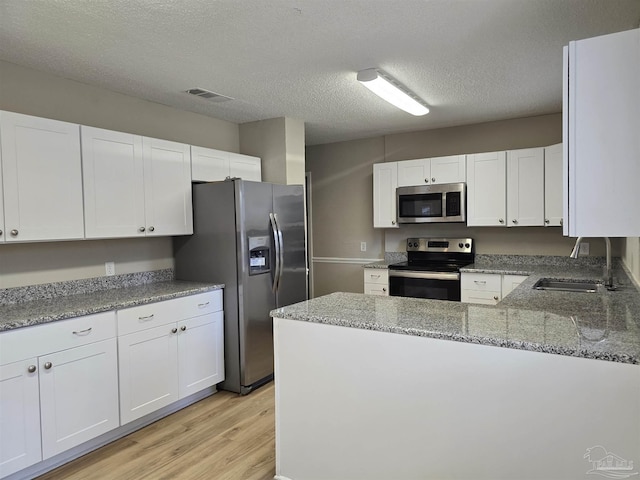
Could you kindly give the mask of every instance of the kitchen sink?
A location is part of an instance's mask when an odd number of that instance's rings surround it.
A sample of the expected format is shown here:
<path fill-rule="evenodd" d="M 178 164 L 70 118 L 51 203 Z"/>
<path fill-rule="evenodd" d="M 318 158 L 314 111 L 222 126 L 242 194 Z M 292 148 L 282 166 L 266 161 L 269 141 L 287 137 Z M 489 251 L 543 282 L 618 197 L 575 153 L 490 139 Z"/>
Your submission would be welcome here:
<path fill-rule="evenodd" d="M 592 293 L 597 291 L 598 282 L 590 280 L 555 279 L 547 278 L 541 278 L 534 284 L 532 288 L 539 290 L 563 291 L 572 292 Z"/>

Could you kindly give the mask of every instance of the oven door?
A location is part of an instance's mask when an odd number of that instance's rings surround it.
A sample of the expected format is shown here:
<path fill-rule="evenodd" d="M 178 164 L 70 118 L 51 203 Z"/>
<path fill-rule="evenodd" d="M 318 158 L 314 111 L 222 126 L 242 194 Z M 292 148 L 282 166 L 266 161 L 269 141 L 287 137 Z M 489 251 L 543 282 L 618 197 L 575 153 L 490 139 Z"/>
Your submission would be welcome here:
<path fill-rule="evenodd" d="M 389 270 L 389 295 L 396 296 L 457 301 L 461 301 L 460 278 L 459 272 L 427 272 L 400 270 Z"/>

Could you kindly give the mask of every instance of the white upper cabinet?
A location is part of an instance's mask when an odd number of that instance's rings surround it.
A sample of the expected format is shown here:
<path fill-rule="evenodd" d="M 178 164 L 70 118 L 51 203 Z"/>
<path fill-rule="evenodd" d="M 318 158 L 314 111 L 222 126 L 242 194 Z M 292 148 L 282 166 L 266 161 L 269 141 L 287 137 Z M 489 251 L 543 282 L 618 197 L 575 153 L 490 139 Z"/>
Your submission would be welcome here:
<path fill-rule="evenodd" d="M 609 237 L 625 237 L 640 236 L 640 216 L 637 209 L 640 204 L 640 133 L 640 29 L 628 31 L 572 42 L 565 49 L 563 101 L 563 143 L 565 150 L 564 178 L 567 189 L 565 209 L 564 234 L 570 236 Z"/>
<path fill-rule="evenodd" d="M 490 152 L 477 154 L 467 155 L 467 226 L 504 226 L 506 217 L 506 152 Z"/>
<path fill-rule="evenodd" d="M 85 218 L 86 238 L 97 238 L 145 236 L 145 225 L 144 166 L 142 154 L 142 137 L 137 135 L 82 126 L 82 155 L 84 186 Z"/>
<path fill-rule="evenodd" d="M 2 166 L 2 160 L 1 147 L 0 150 L 0 243 L 5 243 L 5 236 L 4 213 L 4 202 L 3 198 L 4 196 L 3 189 Z"/>
<path fill-rule="evenodd" d="M 191 190 L 190 145 L 151 138 L 143 137 L 144 181 L 145 203 L 145 223 L 147 236 L 163 236 L 187 234 L 193 233 L 192 199 Z"/>
<path fill-rule="evenodd" d="M 455 156 L 436 157 L 401 161 L 397 162 L 398 187 L 465 182 L 466 178 L 466 155 L 453 155 Z"/>
<path fill-rule="evenodd" d="M 563 214 L 562 152 L 562 144 L 557 144 L 544 148 L 544 192 L 545 226 L 561 226 L 563 222 L 562 218 Z"/>
<path fill-rule="evenodd" d="M 528 149 L 512 150 L 507 152 L 507 218 L 508 226 L 544 226 L 544 148 L 533 148 Z"/>
<path fill-rule="evenodd" d="M 387 162 L 373 165 L 373 204 L 374 228 L 397 228 L 396 193 L 396 189 L 398 185 L 398 179 L 397 162 Z"/>
<path fill-rule="evenodd" d="M 119 132 L 82 126 L 82 154 L 85 200 L 86 238 L 107 238 L 190 234 L 193 230 L 192 219 L 190 171 L 190 152 L 189 145 Z"/>
<path fill-rule="evenodd" d="M 2 237 L 7 242 L 83 239 L 84 235 L 79 125 L 59 121 L 2 111 L 0 115 L 0 132 L 2 157 L 2 191 L 4 198 L 4 228 L 1 223 Z"/>
<path fill-rule="evenodd" d="M 219 181 L 225 180 L 228 177 L 238 177 L 245 180 L 256 181 L 261 181 L 261 158 L 255 157 L 203 147 L 191 146 L 192 164 L 192 180 L 204 182 Z"/>

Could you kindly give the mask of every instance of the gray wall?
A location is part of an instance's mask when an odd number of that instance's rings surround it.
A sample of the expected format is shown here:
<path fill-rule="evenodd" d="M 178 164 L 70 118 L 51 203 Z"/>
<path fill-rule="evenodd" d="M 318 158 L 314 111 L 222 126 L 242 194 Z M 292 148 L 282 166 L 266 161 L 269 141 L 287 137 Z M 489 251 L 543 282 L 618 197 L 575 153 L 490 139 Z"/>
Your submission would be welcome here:
<path fill-rule="evenodd" d="M 396 229 L 374 229 L 372 213 L 372 165 L 379 162 L 448 155 L 523 148 L 551 145 L 562 141 L 562 114 L 549 115 L 383 136 L 369 139 L 307 147 L 307 170 L 311 172 L 313 255 L 314 295 L 318 296 L 335 291 L 363 292 L 362 264 L 371 259 L 383 258 L 385 251 L 405 251 L 404 240 L 411 236 L 469 236 L 475 239 L 478 253 L 503 253 L 533 255 L 568 255 L 574 242 L 571 238 L 563 238 L 561 228 L 518 228 L 514 229 L 491 227 L 473 228 L 457 225 L 405 226 Z M 604 255 L 604 242 L 596 238 L 591 244 L 592 255 Z M 360 242 L 367 242 L 367 252 L 360 252 Z M 620 254 L 620 242 L 614 242 L 614 253 Z"/>
<path fill-rule="evenodd" d="M 236 124 L 184 111 L 51 75 L 5 62 L 0 61 L 0 109 L 109 129 L 116 130 L 235 152 L 239 152 L 239 128 Z M 0 244 L 0 288 L 94 277 L 104 275 L 104 261 L 116 261 L 116 274 L 163 269 L 173 266 L 171 237 L 147 239 L 99 240 L 21 244 Z"/>

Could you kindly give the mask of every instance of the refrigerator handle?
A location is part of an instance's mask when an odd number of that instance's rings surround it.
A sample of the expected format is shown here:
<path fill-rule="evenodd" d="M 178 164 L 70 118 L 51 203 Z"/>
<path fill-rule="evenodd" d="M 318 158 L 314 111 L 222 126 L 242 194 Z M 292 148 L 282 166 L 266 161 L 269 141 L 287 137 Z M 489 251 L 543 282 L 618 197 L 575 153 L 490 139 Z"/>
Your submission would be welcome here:
<path fill-rule="evenodd" d="M 279 226 L 277 214 L 274 214 L 275 225 L 277 230 L 277 234 L 278 240 L 280 244 L 279 253 L 279 271 L 277 285 L 276 290 L 279 290 L 280 285 L 282 278 L 284 270 L 284 249 L 283 236 L 282 231 Z"/>
<path fill-rule="evenodd" d="M 273 236 L 275 252 L 275 263 L 273 281 L 272 290 L 275 294 L 278 288 L 278 283 L 280 272 L 281 265 L 280 260 L 281 253 L 280 252 L 280 239 L 278 235 L 278 229 L 274 213 L 270 213 L 269 215 Z"/>

